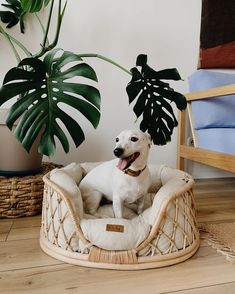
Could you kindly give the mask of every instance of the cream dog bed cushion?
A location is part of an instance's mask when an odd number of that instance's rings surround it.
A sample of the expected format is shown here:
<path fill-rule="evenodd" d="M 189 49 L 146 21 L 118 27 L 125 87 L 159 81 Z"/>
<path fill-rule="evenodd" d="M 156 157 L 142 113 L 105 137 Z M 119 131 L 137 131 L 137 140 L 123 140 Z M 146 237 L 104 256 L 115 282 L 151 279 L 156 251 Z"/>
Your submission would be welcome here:
<path fill-rule="evenodd" d="M 85 237 L 89 240 L 91 244 L 103 249 L 110 250 L 127 250 L 135 248 L 145 240 L 149 234 L 156 217 L 161 211 L 163 201 L 175 191 L 179 190 L 187 181 L 188 175 L 181 171 L 169 168 L 162 165 L 149 165 L 151 177 L 151 186 L 145 198 L 145 211 L 138 216 L 135 211 L 135 204 L 128 207 L 124 207 L 124 219 L 117 219 L 113 217 L 112 205 L 101 206 L 95 215 L 89 215 L 84 213 L 83 208 L 82 196 L 78 187 L 79 183 L 84 175 L 100 163 L 87 163 L 79 164 L 73 163 L 61 169 L 54 169 L 50 174 L 50 179 L 69 194 L 80 221 L 80 225 Z M 165 235 L 161 237 L 161 241 L 158 246 L 162 253 L 167 253 L 169 246 L 169 236 L 175 234 L 175 243 L 178 249 L 185 247 L 185 242 L 180 231 L 180 227 L 185 229 L 188 236 L 191 236 L 191 228 L 184 227 L 187 223 L 182 215 L 178 220 L 179 225 L 175 228 L 173 220 L 175 216 L 175 207 L 170 205 L 168 213 L 169 221 L 166 221 L 164 228 Z M 58 220 L 58 226 L 53 229 L 58 232 L 58 245 L 65 250 L 66 246 L 63 236 L 64 232 L 68 235 L 72 234 L 73 226 L 70 219 L 66 220 L 66 209 L 63 205 L 60 212 L 55 210 L 53 219 Z M 71 245 L 74 251 L 85 253 L 86 249 L 85 245 L 75 237 L 72 241 Z M 61 217 L 65 219 L 62 231 L 60 229 L 60 221 Z M 53 234 L 49 233 L 49 239 L 52 243 Z M 184 200 L 180 200 L 178 205 L 184 207 L 184 203 L 179 203 Z M 57 201 L 56 197 L 52 198 L 52 208 L 53 206 L 53 201 Z M 106 229 L 111 227 L 111 231 Z M 57 203 L 54 203 L 55 208 Z M 120 227 L 123 230 L 119 231 Z"/>

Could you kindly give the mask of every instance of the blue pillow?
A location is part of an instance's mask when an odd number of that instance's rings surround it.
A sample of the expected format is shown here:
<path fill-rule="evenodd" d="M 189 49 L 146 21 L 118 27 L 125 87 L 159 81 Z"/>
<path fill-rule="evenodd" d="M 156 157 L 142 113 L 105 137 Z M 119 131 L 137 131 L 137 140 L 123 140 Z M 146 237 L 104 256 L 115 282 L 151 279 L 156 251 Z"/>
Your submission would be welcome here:
<path fill-rule="evenodd" d="M 221 96 L 211 99 L 201 100 L 192 102 L 192 109 L 194 120 L 195 125 L 195 129 L 216 128 L 235 128 L 235 95 L 230 95 L 228 96 Z M 224 73 L 218 72 L 213 72 L 209 70 L 198 70 L 188 78 L 189 84 L 189 88 L 190 92 L 197 91 L 230 84 L 235 84 L 235 74 Z"/>
<path fill-rule="evenodd" d="M 207 129 L 203 129 L 197 130 L 197 135 L 198 145 L 199 147 L 219 152 L 227 153 L 235 155 L 235 129 L 233 128 L 209 128 Z"/>

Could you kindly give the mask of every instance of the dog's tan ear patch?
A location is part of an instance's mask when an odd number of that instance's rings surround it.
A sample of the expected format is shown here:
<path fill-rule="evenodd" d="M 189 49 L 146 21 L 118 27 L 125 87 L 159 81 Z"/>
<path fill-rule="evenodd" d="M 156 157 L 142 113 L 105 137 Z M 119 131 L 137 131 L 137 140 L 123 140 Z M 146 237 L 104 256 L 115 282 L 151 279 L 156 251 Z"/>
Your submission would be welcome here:
<path fill-rule="evenodd" d="M 152 143 L 151 137 L 149 133 L 145 133 L 146 137 L 149 142 L 148 147 L 149 145 L 149 149 L 151 147 L 151 143 Z"/>

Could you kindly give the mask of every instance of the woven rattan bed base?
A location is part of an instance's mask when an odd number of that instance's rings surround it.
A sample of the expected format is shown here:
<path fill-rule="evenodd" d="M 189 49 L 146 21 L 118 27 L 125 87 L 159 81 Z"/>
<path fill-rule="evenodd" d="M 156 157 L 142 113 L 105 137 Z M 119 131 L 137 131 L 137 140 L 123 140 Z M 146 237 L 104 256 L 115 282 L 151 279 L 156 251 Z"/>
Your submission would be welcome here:
<path fill-rule="evenodd" d="M 160 171 L 162 186 L 160 189 L 155 191 L 155 198 L 157 202 L 153 202 L 151 210 L 155 209 L 158 212 L 154 218 L 149 235 L 136 247 L 126 250 L 109 250 L 99 247 L 86 238 L 80 225 L 80 221 L 73 205 L 71 195 L 49 179 L 49 175 L 45 175 L 43 179 L 45 183 L 44 188 L 44 194 L 42 214 L 42 225 L 40 235 L 40 246 L 44 252 L 53 257 L 65 262 L 77 265 L 109 269 L 124 270 L 132 270 L 163 267 L 175 264 L 184 261 L 189 258 L 197 251 L 200 241 L 196 218 L 196 210 L 193 192 L 192 188 L 194 183 L 193 179 L 188 175 L 180 171 L 171 169 L 166 167 L 156 167 L 156 171 Z M 155 181 L 158 181 L 157 175 Z"/>
<path fill-rule="evenodd" d="M 139 270 L 144 269 L 159 268 L 172 265 L 183 262 L 193 256 L 198 249 L 200 244 L 200 239 L 198 234 L 194 242 L 190 246 L 183 250 L 173 253 L 165 255 L 150 256 L 142 257 L 136 257 L 136 263 L 125 263 L 121 264 L 109 262 L 91 261 L 88 254 L 83 254 L 75 252 L 69 252 L 64 250 L 53 244 L 41 236 L 40 241 L 40 245 L 43 251 L 49 255 L 57 259 L 67 263 L 88 267 L 92 267 L 105 269 L 124 270 Z M 107 251 L 107 254 L 112 254 L 112 251 Z M 115 250 L 113 253 L 116 254 Z"/>
<path fill-rule="evenodd" d="M 42 163 L 43 170 L 42 172 L 32 176 L 16 177 L 4 176 L 0 176 L 0 218 L 16 218 L 20 217 L 31 216 L 41 213 L 42 206 L 43 192 L 43 188 L 44 184 L 42 178 L 47 172 L 59 166 L 53 163 Z"/>

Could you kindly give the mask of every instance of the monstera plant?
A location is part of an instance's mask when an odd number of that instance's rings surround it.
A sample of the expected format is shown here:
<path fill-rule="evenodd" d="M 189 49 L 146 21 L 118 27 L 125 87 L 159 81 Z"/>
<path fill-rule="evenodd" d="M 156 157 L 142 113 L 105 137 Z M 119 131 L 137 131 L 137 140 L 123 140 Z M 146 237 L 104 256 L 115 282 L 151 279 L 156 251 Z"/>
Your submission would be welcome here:
<path fill-rule="evenodd" d="M 0 90 L 0 106 L 15 97 L 19 98 L 10 109 L 6 124 L 11 130 L 16 120 L 20 120 L 14 130 L 14 134 L 28 152 L 36 138 L 40 133 L 40 139 L 38 150 L 41 154 L 52 156 L 56 148 L 56 136 L 61 143 L 65 152 L 69 152 L 69 142 L 60 122 L 66 127 L 76 146 L 80 145 L 85 140 L 85 135 L 78 122 L 63 109 L 63 105 L 67 105 L 75 109 L 88 119 L 95 128 L 99 125 L 100 113 L 100 93 L 97 88 L 89 84 L 89 80 L 97 81 L 96 72 L 83 60 L 90 57 L 98 58 L 110 63 L 119 68 L 132 77 L 126 88 L 130 104 L 136 101 L 133 110 L 137 117 L 141 119 L 140 129 L 150 134 L 154 144 L 163 145 L 170 141 L 173 130 L 178 124 L 170 102 L 174 102 L 178 109 L 182 110 L 186 108 L 186 101 L 184 96 L 171 88 L 167 80 L 181 80 L 180 75 L 176 69 L 168 69 L 157 71 L 153 70 L 147 63 L 147 56 L 142 54 L 137 57 L 136 67 L 129 71 L 113 61 L 103 56 L 96 54 L 83 54 L 75 53 L 56 48 L 62 22 L 67 4 L 67 0 L 63 5 L 61 0 L 58 1 L 57 24 L 54 40 L 50 43 L 48 37 L 54 6 L 54 0 L 7 0 L 8 4 L 4 5 L 11 11 L 0 11 L 0 19 L 10 27 L 20 22 L 21 32 L 25 30 L 24 18 L 27 13 L 36 13 L 48 4 L 49 10 L 47 25 L 43 26 L 38 15 L 36 14 L 44 33 L 44 37 L 39 52 L 35 54 L 29 52 L 25 46 L 9 34 L 0 25 L 0 32 L 10 44 L 18 61 L 18 65 L 7 72 Z M 16 48 L 22 49 L 27 58 L 21 59 Z M 78 82 L 80 77 L 87 79 L 87 83 Z"/>

